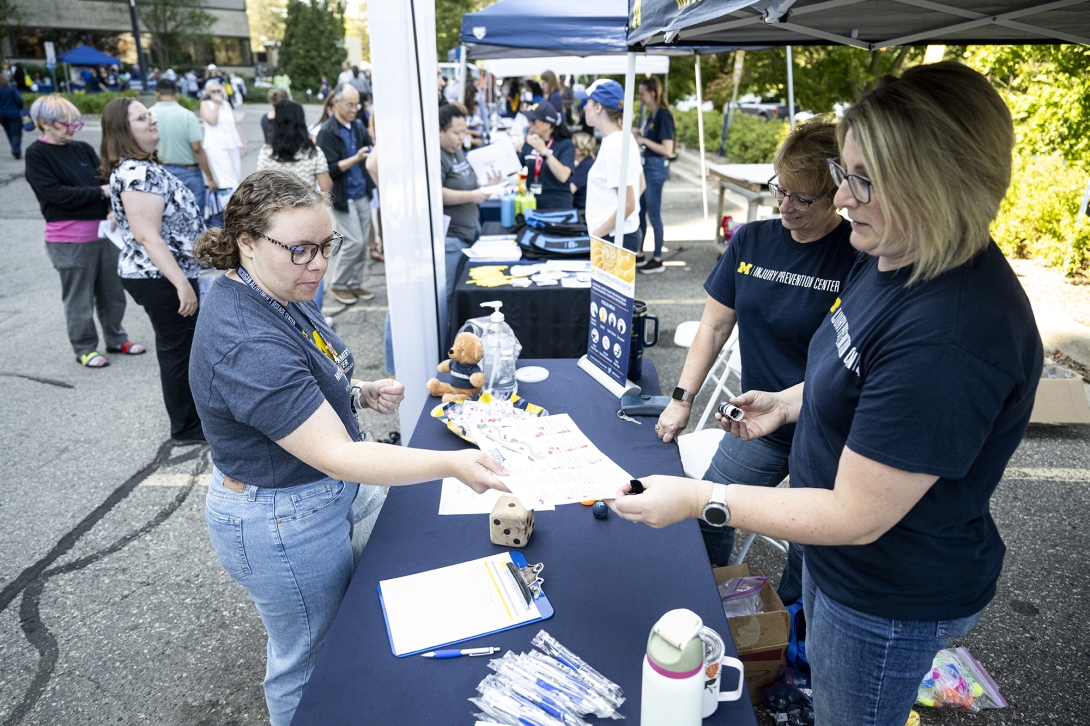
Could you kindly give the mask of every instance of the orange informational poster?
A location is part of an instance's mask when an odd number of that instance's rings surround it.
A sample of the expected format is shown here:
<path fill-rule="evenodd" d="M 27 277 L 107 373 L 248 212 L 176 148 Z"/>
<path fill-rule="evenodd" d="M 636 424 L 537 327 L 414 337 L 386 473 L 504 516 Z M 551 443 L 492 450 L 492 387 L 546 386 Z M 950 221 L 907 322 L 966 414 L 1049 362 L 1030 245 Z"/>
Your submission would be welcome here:
<path fill-rule="evenodd" d="M 635 272 L 635 253 L 596 237 L 591 237 L 591 257 L 592 267 L 590 317 L 587 352 L 588 359 L 620 385 L 624 386 L 627 378 L 631 345 Z"/>

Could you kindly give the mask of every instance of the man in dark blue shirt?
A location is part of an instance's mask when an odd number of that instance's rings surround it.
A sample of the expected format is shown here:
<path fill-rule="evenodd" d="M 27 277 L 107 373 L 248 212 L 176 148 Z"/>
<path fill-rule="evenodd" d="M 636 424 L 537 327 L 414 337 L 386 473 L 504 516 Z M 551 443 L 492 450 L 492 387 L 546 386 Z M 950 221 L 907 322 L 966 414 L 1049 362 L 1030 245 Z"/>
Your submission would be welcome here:
<path fill-rule="evenodd" d="M 344 240 L 330 284 L 330 292 L 337 301 L 347 305 L 374 298 L 374 293 L 362 286 L 368 254 L 368 240 L 371 224 L 371 190 L 373 186 L 365 167 L 365 161 L 371 152 L 372 140 L 365 126 L 356 117 L 360 104 L 359 92 L 351 85 L 341 83 L 334 90 L 333 114 L 318 132 L 317 141 L 329 164 L 329 172 L 334 184 L 332 191 L 334 215 Z"/>

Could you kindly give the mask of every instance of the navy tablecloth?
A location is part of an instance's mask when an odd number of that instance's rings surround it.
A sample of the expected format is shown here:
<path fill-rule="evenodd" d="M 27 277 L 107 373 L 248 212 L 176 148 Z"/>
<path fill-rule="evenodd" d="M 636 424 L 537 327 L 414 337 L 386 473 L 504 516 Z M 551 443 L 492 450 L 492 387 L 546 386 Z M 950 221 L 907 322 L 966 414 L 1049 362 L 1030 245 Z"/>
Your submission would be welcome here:
<path fill-rule="evenodd" d="M 543 562 L 544 591 L 556 610 L 552 619 L 465 643 L 462 647 L 499 646 L 517 652 L 531 650 L 530 639 L 543 628 L 624 689 L 627 699 L 620 711 L 633 726 L 639 723 L 642 663 L 651 626 L 668 610 L 685 606 L 697 613 L 726 639 L 728 655 L 736 655 L 696 521 L 687 521 L 662 530 L 624 521 L 611 512 L 606 520 L 595 520 L 588 506 L 568 505 L 536 513 L 534 535 L 523 552 L 530 563 Z M 502 550 L 489 541 L 487 515 L 437 516 L 441 484 L 436 482 L 392 489 L 295 714 L 293 725 L 397 724 L 401 726 L 472 725 L 475 707 L 467 701 L 489 671 L 485 657 L 438 660 L 392 656 L 377 591 L 379 581 L 484 557 Z M 618 401 L 569 360 L 523 360 L 520 365 L 542 365 L 552 372 L 546 382 L 520 385 L 518 394 L 557 413 L 568 413 L 603 452 L 635 476 L 654 474 L 683 474 L 676 444 L 664 445 L 655 436 L 651 417 L 640 426 L 617 418 Z M 429 416 L 430 402 L 422 413 L 410 446 L 452 451 L 468 446 Z M 723 703 L 706 724 L 756 725 L 756 719 L 745 690 L 740 701 Z M 648 394 L 660 393 L 654 364 L 647 359 L 641 384 Z M 725 676 L 724 690 L 737 686 L 732 669 Z"/>

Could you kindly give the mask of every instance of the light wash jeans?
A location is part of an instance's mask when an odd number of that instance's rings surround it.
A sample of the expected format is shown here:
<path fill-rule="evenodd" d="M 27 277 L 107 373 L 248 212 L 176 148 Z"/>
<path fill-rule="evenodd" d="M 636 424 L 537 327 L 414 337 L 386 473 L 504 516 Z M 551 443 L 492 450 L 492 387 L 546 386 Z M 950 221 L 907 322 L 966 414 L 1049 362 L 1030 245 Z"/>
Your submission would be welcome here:
<path fill-rule="evenodd" d="M 348 587 L 352 573 L 376 521 L 386 493 L 382 487 L 365 486 L 326 478 L 306 484 L 276 490 L 247 485 L 241 494 L 223 487 L 224 474 L 215 467 L 206 502 L 205 515 L 213 548 L 227 573 L 246 588 L 260 615 L 268 635 L 265 693 L 272 726 L 289 725 L 328 631 Z"/>
<path fill-rule="evenodd" d="M 193 193 L 198 208 L 203 216 L 206 206 L 206 195 L 207 189 L 204 178 L 203 173 L 199 167 L 192 169 L 184 166 L 164 164 L 164 169 L 179 179 Z"/>
<path fill-rule="evenodd" d="M 334 209 L 333 214 L 340 231 L 344 238 L 330 282 L 330 288 L 334 290 L 349 291 L 361 288 L 369 255 L 368 241 L 371 224 L 371 202 L 369 197 L 347 200 L 348 210 L 344 212 Z"/>
<path fill-rule="evenodd" d="M 703 479 L 717 483 L 775 487 L 788 475 L 789 448 L 761 439 L 745 441 L 735 438 L 728 433 L 723 438 Z M 700 526 L 709 558 L 713 566 L 723 566 L 729 564 L 735 538 L 735 529 L 731 527 L 715 528 L 699 520 Z M 777 591 L 785 605 L 795 601 L 802 595 L 801 582 L 802 547 L 792 544 L 789 549 L 787 561 Z"/>
<path fill-rule="evenodd" d="M 845 606 L 828 597 L 810 577 L 804 565 L 802 578 L 804 610 L 806 615 L 806 653 L 811 666 L 815 722 L 821 726 L 904 726 L 916 697 L 919 685 L 931 666 L 936 652 L 948 646 L 950 638 L 965 636 L 980 621 L 983 611 L 964 618 L 942 621 L 898 621 L 867 614 Z"/>

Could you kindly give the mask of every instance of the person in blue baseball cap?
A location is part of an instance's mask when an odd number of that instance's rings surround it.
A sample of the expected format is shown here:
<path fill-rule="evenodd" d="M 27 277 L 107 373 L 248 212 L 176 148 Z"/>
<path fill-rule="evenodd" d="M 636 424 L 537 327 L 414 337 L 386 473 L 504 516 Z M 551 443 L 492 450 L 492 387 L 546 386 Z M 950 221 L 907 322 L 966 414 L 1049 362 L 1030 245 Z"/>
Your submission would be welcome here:
<path fill-rule="evenodd" d="M 563 122 L 562 114 L 550 102 L 542 101 L 530 106 L 524 113 L 530 124 L 524 144 L 519 154 L 521 162 L 528 170 L 527 182 L 531 193 L 535 194 L 538 210 L 563 209 L 569 210 L 573 208 L 573 197 L 567 183 L 575 166 L 575 147 L 570 139 L 571 133 Z"/>
<path fill-rule="evenodd" d="M 587 99 L 584 108 L 587 124 L 597 129 L 602 135 L 600 149 L 587 177 L 586 220 L 590 234 L 603 238 L 611 238 L 633 252 L 639 252 L 639 199 L 645 187 L 639 150 L 636 140 L 632 138 L 628 151 L 628 161 L 624 184 L 626 188 L 625 217 L 619 240 L 616 229 L 617 192 L 622 183 L 620 172 L 622 156 L 622 133 L 623 106 L 625 99 L 623 87 L 615 81 L 600 78 L 585 90 L 576 92 L 576 97 Z"/>

